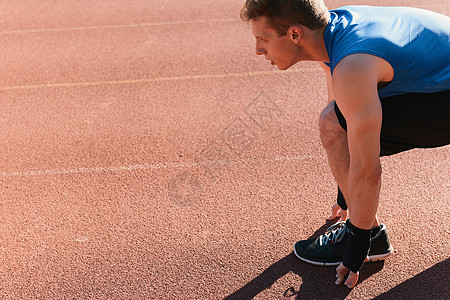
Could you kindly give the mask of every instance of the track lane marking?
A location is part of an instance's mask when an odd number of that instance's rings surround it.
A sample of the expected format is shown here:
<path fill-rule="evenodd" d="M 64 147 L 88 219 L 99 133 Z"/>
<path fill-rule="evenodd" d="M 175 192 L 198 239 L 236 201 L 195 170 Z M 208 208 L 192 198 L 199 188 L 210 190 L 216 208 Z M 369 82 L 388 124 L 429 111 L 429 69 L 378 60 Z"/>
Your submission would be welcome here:
<path fill-rule="evenodd" d="M 61 83 L 51 83 L 31 85 L 16 85 L 0 87 L 0 91 L 21 90 L 51 88 L 60 88 L 81 87 L 94 86 L 115 85 L 134 84 L 158 82 L 171 81 L 188 80 L 213 79 L 239 77 L 248 77 L 264 75 L 278 75 L 290 73 L 296 73 L 316 71 L 322 71 L 322 68 L 303 68 L 301 69 L 295 69 L 283 71 L 276 70 L 274 71 L 260 71 L 254 72 L 232 73 L 216 74 L 194 75 L 188 75 L 165 77 L 149 78 L 137 79 L 121 80 L 103 81 L 83 82 Z"/>
<path fill-rule="evenodd" d="M 146 170 L 171 169 L 184 168 L 193 168 L 210 165 L 230 165 L 250 163 L 254 162 L 259 163 L 285 162 L 294 161 L 302 161 L 312 159 L 322 159 L 323 157 L 319 155 L 302 155 L 300 156 L 286 156 L 271 158 L 270 159 L 264 158 L 257 159 L 253 158 L 237 160 L 201 161 L 203 162 L 189 163 L 174 163 L 158 164 L 160 163 L 152 164 L 139 164 L 126 166 L 104 167 L 91 167 L 83 168 L 39 170 L 35 171 L 22 171 L 0 172 L 0 177 L 20 177 L 43 176 L 67 174 L 105 173 L 109 173 L 125 171 Z"/>
<path fill-rule="evenodd" d="M 151 27 L 177 25 L 202 24 L 210 23 L 215 22 L 233 22 L 242 21 L 236 18 L 232 18 L 228 19 L 219 19 L 201 20 L 181 21 L 163 22 L 145 23 L 127 24 L 105 25 L 84 26 L 74 27 L 50 28 L 32 29 L 28 29 L 8 30 L 0 31 L 0 35 L 8 35 L 17 34 L 34 33 L 57 32 L 78 31 L 91 30 L 118 29 L 147 27 Z"/>

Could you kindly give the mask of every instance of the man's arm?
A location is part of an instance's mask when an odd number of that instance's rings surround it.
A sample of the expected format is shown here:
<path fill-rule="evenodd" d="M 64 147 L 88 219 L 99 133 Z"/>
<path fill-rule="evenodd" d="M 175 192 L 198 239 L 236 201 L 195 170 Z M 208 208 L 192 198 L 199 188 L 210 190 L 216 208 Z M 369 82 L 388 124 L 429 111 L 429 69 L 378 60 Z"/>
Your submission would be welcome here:
<path fill-rule="evenodd" d="M 353 225 L 362 229 L 371 229 L 374 222 L 377 208 L 381 181 L 381 166 L 379 157 L 380 151 L 380 137 L 382 118 L 382 111 L 377 89 L 377 83 L 384 80 L 385 74 L 385 61 L 374 56 L 363 54 L 357 54 L 346 57 L 338 64 L 333 75 L 332 81 L 333 89 L 337 104 L 347 121 L 347 133 L 350 161 L 348 180 L 348 202 L 350 210 L 350 218 Z"/>
<path fill-rule="evenodd" d="M 393 69 L 387 62 L 380 58 L 365 54 L 355 54 L 344 58 L 336 67 L 332 80 L 333 89 L 336 101 L 347 122 L 347 135 L 350 158 L 348 177 L 348 197 L 347 201 L 350 211 L 350 230 L 344 255 L 344 261 L 337 269 L 337 284 L 344 282 L 350 288 L 356 285 L 359 275 L 358 271 L 364 261 L 370 246 L 370 230 L 374 223 L 378 205 L 381 182 L 381 166 L 379 157 L 380 151 L 380 137 L 382 121 L 382 111 L 377 89 L 377 83 L 383 81 L 388 82 L 392 80 L 393 75 Z M 350 272 L 348 268 L 352 269 L 347 279 L 344 278 Z"/>

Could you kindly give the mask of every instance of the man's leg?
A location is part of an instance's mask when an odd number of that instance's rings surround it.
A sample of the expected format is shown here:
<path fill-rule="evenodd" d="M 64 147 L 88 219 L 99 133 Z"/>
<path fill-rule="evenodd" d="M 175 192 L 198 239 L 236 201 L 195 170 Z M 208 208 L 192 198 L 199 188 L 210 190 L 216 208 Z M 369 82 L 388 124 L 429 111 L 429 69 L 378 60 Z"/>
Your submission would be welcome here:
<path fill-rule="evenodd" d="M 320 135 L 322 143 L 326 151 L 329 164 L 333 175 L 339 186 L 342 193 L 347 200 L 347 187 L 349 164 L 350 160 L 347 139 L 347 133 L 341 126 L 336 115 L 334 107 L 336 102 L 332 100 L 322 112 L 320 116 L 319 123 Z"/>

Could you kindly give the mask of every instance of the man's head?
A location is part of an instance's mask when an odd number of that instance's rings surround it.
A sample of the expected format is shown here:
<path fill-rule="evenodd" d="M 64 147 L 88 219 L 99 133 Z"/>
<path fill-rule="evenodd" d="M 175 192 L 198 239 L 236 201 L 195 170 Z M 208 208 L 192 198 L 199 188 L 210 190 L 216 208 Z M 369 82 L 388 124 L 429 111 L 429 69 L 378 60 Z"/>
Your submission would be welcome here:
<path fill-rule="evenodd" d="M 283 36 L 287 34 L 288 29 L 295 24 L 307 27 L 312 30 L 317 30 L 327 25 L 329 15 L 328 10 L 324 4 L 323 0 L 246 0 L 241 10 L 241 19 L 245 21 L 254 21 L 262 17 L 266 17 L 269 26 L 275 30 L 279 36 Z"/>
<path fill-rule="evenodd" d="M 301 60 L 311 60 L 313 53 L 304 37 L 307 35 L 312 36 L 312 32 L 317 32 L 328 24 L 329 13 L 322 0 L 246 0 L 241 12 L 241 18 L 245 21 L 250 21 L 253 33 L 256 39 L 256 55 L 263 55 L 280 69 L 285 70 Z"/>

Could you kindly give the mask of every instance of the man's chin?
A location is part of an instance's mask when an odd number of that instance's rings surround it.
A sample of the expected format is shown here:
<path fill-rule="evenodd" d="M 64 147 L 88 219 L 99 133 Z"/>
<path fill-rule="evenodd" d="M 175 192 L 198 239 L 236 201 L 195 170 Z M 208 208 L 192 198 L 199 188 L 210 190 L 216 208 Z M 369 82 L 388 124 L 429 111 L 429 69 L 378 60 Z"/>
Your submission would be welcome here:
<path fill-rule="evenodd" d="M 288 67 L 284 66 L 277 65 L 278 69 L 283 71 L 288 69 L 292 66 L 286 66 Z"/>

